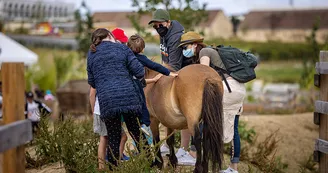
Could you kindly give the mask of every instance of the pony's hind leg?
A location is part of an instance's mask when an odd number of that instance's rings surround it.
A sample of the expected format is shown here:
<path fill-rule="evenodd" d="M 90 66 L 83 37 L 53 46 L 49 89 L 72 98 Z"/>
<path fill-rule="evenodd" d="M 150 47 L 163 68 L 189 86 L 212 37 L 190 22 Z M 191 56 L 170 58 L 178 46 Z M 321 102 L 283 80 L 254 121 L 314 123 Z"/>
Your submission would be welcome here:
<path fill-rule="evenodd" d="M 151 125 L 150 126 L 152 131 L 153 137 L 153 143 L 156 148 L 155 150 L 156 152 L 157 157 L 156 157 L 154 162 L 153 162 L 152 166 L 156 166 L 160 169 L 164 168 L 163 167 L 163 158 L 162 158 L 159 144 L 160 140 L 159 125 L 159 121 L 155 118 L 152 116 L 150 117 L 151 121 Z"/>
<path fill-rule="evenodd" d="M 175 153 L 174 146 L 175 142 L 175 138 L 173 133 L 172 135 L 173 131 L 173 129 L 168 128 L 167 132 L 169 133 L 167 134 L 171 136 L 167 139 L 167 143 L 169 147 L 170 152 L 169 157 L 170 164 L 175 168 L 177 164 L 178 161 L 176 156 Z"/>
<path fill-rule="evenodd" d="M 200 125 L 196 124 L 194 126 L 194 136 L 193 134 L 194 140 L 194 144 L 196 148 L 197 154 L 196 164 L 195 166 L 194 173 L 199 173 L 208 172 L 206 170 L 207 165 L 203 165 L 206 164 L 203 162 L 202 164 L 203 159 L 202 158 L 202 139 L 199 126 Z"/>

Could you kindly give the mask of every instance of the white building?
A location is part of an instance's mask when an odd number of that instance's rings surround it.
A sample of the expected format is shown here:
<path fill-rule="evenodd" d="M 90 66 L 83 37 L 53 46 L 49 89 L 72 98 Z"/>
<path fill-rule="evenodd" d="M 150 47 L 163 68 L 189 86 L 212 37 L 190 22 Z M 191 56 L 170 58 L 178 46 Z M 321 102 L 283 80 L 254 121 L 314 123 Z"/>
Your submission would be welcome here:
<path fill-rule="evenodd" d="M 72 3 L 67 3 L 63 1 L 47 0 L 0 0 L 0 19 L 7 21 L 11 21 L 15 22 L 22 21 L 30 22 L 36 20 L 40 20 L 52 22 L 56 21 L 61 22 L 69 21 L 74 19 L 74 10 L 75 5 Z"/>

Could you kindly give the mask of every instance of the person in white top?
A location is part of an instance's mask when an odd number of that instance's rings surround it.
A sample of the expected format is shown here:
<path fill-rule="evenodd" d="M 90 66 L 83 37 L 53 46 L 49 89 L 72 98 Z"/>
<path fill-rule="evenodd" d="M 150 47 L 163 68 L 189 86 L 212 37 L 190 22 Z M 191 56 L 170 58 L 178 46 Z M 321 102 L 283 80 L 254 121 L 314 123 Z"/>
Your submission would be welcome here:
<path fill-rule="evenodd" d="M 43 116 L 49 115 L 52 112 L 50 108 L 40 101 L 34 100 L 34 96 L 32 92 L 27 92 L 26 94 L 25 113 L 25 118 L 31 120 L 33 133 L 35 133 L 38 128 L 39 128 L 38 125 L 40 121 L 40 117 Z"/>

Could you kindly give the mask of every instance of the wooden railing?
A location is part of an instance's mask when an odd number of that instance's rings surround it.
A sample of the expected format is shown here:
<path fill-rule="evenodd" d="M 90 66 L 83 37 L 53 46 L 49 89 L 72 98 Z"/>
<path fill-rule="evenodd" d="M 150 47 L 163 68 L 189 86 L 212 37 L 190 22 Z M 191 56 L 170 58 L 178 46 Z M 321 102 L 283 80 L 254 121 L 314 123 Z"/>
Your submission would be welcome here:
<path fill-rule="evenodd" d="M 318 125 L 319 125 L 319 138 L 315 140 L 314 155 L 314 160 L 318 162 L 319 162 L 319 171 L 320 173 L 324 173 L 328 172 L 328 51 L 320 51 L 320 62 L 316 62 L 316 68 L 317 74 L 315 74 L 314 79 L 314 85 L 320 88 L 320 100 L 315 101 L 314 119 L 314 123 Z"/>
<path fill-rule="evenodd" d="M 25 95 L 24 93 L 25 89 L 24 68 L 24 63 L 2 63 L 1 69 L 2 79 L 3 106 L 3 119 L 4 125 L 0 126 L 0 153 L 4 152 L 3 163 L 0 167 L 3 173 L 21 173 L 25 172 L 25 150 L 24 146 L 28 141 L 32 140 L 32 128 L 30 120 L 25 120 L 24 111 L 25 100 L 24 102 Z"/>

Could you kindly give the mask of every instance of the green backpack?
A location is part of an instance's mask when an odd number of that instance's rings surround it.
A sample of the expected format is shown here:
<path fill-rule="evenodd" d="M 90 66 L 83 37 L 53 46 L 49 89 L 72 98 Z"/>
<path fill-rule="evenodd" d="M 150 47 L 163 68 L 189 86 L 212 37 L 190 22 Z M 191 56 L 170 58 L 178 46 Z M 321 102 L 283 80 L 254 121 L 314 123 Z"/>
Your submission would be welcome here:
<path fill-rule="evenodd" d="M 256 78 L 255 68 L 257 65 L 257 57 L 251 53 L 249 52 L 243 52 L 240 50 L 236 48 L 230 46 L 226 46 L 220 45 L 215 48 L 218 52 L 222 60 L 222 61 L 226 68 L 226 70 L 220 69 L 225 73 L 226 73 L 232 77 L 236 80 L 241 83 L 246 83 Z"/>

